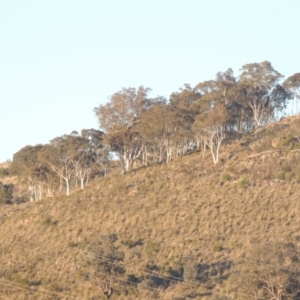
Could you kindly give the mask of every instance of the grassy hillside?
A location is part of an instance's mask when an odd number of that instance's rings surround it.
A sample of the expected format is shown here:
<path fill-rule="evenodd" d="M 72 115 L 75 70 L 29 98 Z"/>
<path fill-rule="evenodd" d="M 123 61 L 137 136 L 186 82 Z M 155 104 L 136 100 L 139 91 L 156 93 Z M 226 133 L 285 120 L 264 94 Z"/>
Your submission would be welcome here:
<path fill-rule="evenodd" d="M 113 293 L 110 299 L 240 299 L 254 299 L 251 293 L 236 283 L 236 275 L 246 266 L 249 251 L 267 241 L 284 242 L 292 241 L 297 247 L 300 238 L 300 118 L 290 118 L 250 133 L 242 138 L 223 146 L 221 150 L 221 162 L 214 167 L 209 151 L 203 158 L 201 153 L 196 153 L 163 165 L 139 169 L 125 176 L 115 175 L 95 181 L 85 191 L 74 191 L 70 197 L 63 196 L 43 200 L 39 202 L 0 206 L 0 212 L 0 299 L 105 299 L 101 286 L 105 280 L 112 281 Z"/>

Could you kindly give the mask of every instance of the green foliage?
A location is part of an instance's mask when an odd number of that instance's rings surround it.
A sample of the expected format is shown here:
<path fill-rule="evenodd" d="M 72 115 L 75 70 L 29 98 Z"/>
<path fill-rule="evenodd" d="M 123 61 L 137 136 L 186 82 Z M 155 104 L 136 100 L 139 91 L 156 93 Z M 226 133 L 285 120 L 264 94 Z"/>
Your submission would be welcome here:
<path fill-rule="evenodd" d="M 293 173 L 291 172 L 287 172 L 283 170 L 279 172 L 278 172 L 276 176 L 276 178 L 280 180 L 291 181 L 293 178 Z"/>
<path fill-rule="evenodd" d="M 241 246 L 241 244 L 237 241 L 232 241 L 230 244 L 232 249 L 240 248 Z"/>
<path fill-rule="evenodd" d="M 222 176 L 222 180 L 225 181 L 230 181 L 231 180 L 231 176 L 227 173 L 224 173 Z"/>
<path fill-rule="evenodd" d="M 246 187 L 248 182 L 247 183 L 247 179 L 241 179 L 239 180 L 237 186 L 238 184 L 238 188 L 245 188 Z"/>
<path fill-rule="evenodd" d="M 283 171 L 279 171 L 281 172 L 277 173 L 276 178 L 280 180 L 285 180 L 285 173 Z"/>

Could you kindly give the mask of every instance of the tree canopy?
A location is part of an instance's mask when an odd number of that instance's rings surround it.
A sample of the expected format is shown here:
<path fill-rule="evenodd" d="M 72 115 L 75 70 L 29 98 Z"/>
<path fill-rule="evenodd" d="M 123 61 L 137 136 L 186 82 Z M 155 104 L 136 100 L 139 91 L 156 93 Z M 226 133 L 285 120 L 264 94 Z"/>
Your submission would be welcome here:
<path fill-rule="evenodd" d="M 264 61 L 260 63 L 252 63 L 243 65 L 237 77 L 231 68 L 223 72 L 218 72 L 214 78 L 200 82 L 193 87 L 187 83 L 171 94 L 168 100 L 160 96 L 150 97 L 151 89 L 143 86 L 123 88 L 110 96 L 108 102 L 100 105 L 94 109 L 101 130 L 91 129 L 84 129 L 80 134 L 76 131 L 55 138 L 45 145 L 27 146 L 15 153 L 12 166 L 13 172 L 26 180 L 31 200 L 38 200 L 57 191 L 65 191 L 68 196 L 71 188 L 76 187 L 84 188 L 93 177 L 100 176 L 106 176 L 111 161 L 117 158 L 121 166 L 122 174 L 126 174 L 137 166 L 148 166 L 152 164 L 161 164 L 188 153 L 198 151 L 204 155 L 209 148 L 214 165 L 218 163 L 222 146 L 224 142 L 275 121 L 284 116 L 290 100 L 293 96 L 293 113 L 298 113 L 298 102 L 300 98 L 300 72 L 289 77 L 283 82 L 283 75 L 277 71 L 269 61 Z"/>

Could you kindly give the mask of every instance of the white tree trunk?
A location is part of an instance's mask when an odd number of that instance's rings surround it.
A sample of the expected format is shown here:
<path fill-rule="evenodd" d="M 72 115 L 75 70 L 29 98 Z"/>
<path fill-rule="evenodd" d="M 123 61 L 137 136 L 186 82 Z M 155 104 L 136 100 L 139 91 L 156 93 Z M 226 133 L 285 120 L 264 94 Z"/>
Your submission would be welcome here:
<path fill-rule="evenodd" d="M 208 129 L 207 134 L 207 136 L 203 137 L 204 145 L 209 147 L 211 152 L 214 164 L 217 164 L 219 161 L 219 153 L 222 142 L 225 138 L 225 136 L 224 129 L 222 127 L 215 129 L 215 128 L 209 131 Z"/>
<path fill-rule="evenodd" d="M 66 183 L 66 195 L 69 196 L 70 194 L 70 180 L 68 178 L 64 178 Z"/>

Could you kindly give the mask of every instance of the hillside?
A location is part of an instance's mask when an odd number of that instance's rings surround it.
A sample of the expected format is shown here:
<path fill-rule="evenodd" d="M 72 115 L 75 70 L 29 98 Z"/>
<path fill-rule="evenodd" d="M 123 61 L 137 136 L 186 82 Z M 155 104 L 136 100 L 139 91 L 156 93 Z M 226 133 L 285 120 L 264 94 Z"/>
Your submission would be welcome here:
<path fill-rule="evenodd" d="M 110 175 L 106 178 L 96 180 L 83 191 L 73 191 L 69 197 L 61 196 L 30 203 L 0 206 L 0 254 L 0 299 L 105 299 L 101 286 L 106 279 L 112 283 L 113 293 L 111 299 L 254 299 L 252 292 L 237 284 L 236 275 L 243 274 L 251 249 L 266 243 L 293 243 L 297 248 L 300 240 L 300 118 L 292 117 L 249 133 L 241 138 L 222 146 L 219 164 L 213 165 L 209 150 L 203 158 L 201 153 L 194 153 L 165 164 L 137 169 L 125 175 Z"/>

